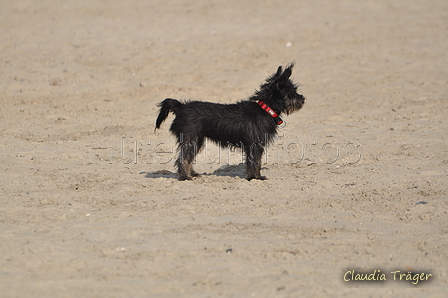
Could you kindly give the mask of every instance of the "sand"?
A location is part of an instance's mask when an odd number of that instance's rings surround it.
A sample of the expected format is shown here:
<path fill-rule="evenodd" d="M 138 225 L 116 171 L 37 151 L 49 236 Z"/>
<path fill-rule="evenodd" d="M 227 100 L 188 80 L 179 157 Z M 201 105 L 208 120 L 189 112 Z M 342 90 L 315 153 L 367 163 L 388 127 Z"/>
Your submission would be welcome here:
<path fill-rule="evenodd" d="M 102 0 L 34 1 L 4 1 L 0 5 L 0 123 L 1 127 L 0 162 L 0 297 L 329 297 L 446 297 L 448 286 L 448 138 L 448 2 L 443 0 L 351 1 L 106 1 Z M 262 172 L 268 181 L 246 181 L 240 152 L 220 149 L 210 143 L 198 157 L 194 168 L 204 175 L 192 181 L 179 182 L 173 165 L 176 147 L 168 129 L 172 116 L 154 133 L 157 103 L 167 97 L 230 103 L 249 97 L 266 77 L 293 60 L 296 64 L 293 75 L 307 101 L 302 110 L 285 118 L 286 124 L 265 157 Z M 406 278 L 408 272 L 432 274 L 415 285 Z M 380 279 L 383 273 L 386 281 L 351 281 L 361 272 Z"/>

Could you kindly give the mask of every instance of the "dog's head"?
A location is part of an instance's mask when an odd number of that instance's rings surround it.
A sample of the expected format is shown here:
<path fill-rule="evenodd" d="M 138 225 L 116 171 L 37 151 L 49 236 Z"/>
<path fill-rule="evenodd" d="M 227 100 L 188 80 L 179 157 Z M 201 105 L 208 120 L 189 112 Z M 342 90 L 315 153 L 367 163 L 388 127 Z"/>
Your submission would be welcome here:
<path fill-rule="evenodd" d="M 285 113 L 288 115 L 302 108 L 306 98 L 297 93 L 298 86 L 290 79 L 294 65 L 294 63 L 290 63 L 283 71 L 282 65 L 278 67 L 277 72 L 268 78 L 265 83 L 260 86 L 260 89 L 250 100 L 261 100 L 278 113 Z"/>

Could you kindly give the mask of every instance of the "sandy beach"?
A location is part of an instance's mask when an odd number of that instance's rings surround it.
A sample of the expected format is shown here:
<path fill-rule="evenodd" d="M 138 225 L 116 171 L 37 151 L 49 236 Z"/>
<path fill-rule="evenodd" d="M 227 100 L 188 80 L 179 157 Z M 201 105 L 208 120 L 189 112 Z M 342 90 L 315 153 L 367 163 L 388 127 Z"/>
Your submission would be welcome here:
<path fill-rule="evenodd" d="M 448 4 L 447 0 L 288 1 L 251 0 L 145 1 L 66 0 L 18 1 L 4 0 L 0 5 L 0 191 L 0 297 L 354 297 L 446 297 L 448 286 Z M 262 174 L 270 178 L 265 181 L 246 181 L 241 151 L 216 148 L 211 142 L 197 157 L 195 168 L 202 176 L 191 181 L 178 181 L 175 166 L 176 144 L 168 129 L 173 116 L 154 132 L 159 102 L 168 97 L 231 104 L 251 96 L 261 83 L 280 66 L 295 61 L 292 77 L 307 100 L 303 109 L 284 118 L 286 123 L 263 159 Z"/>

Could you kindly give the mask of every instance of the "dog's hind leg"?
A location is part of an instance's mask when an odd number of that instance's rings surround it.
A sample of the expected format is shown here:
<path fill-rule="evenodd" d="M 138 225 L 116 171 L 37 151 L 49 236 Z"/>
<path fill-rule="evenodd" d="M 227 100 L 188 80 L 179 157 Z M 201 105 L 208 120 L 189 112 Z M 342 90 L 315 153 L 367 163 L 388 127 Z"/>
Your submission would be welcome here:
<path fill-rule="evenodd" d="M 193 170 L 193 168 L 192 164 L 196 157 L 199 151 L 201 151 L 204 141 L 204 139 L 202 138 L 198 138 L 197 141 L 193 141 L 192 143 L 193 149 L 193 153 L 194 155 L 192 159 L 192 163 L 190 163 L 188 170 L 189 170 L 191 177 L 199 177 L 200 175 L 200 174 Z"/>
<path fill-rule="evenodd" d="M 192 140 L 191 136 L 186 136 L 182 133 L 178 136 L 179 146 L 179 156 L 176 162 L 176 165 L 178 169 L 179 179 L 180 181 L 187 180 L 191 180 L 193 176 L 194 178 L 200 175 L 194 171 L 192 165 L 199 150 L 202 145 L 202 140 L 200 143 L 196 140 Z"/>

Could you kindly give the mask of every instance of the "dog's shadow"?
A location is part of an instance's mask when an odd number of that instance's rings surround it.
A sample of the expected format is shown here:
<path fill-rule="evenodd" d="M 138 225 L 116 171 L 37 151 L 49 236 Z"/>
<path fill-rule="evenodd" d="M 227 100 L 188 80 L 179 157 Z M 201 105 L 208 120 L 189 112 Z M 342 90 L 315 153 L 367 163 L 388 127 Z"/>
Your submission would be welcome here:
<path fill-rule="evenodd" d="M 160 171 L 150 172 L 142 172 L 139 174 L 143 174 L 145 178 L 153 178 L 151 179 L 159 178 L 163 178 L 172 179 L 177 178 L 177 174 L 167 170 L 158 170 Z"/>
<path fill-rule="evenodd" d="M 217 169 L 211 174 L 210 175 L 222 176 L 233 177 L 231 178 L 238 177 L 243 178 L 245 175 L 245 165 L 241 163 L 237 165 L 224 165 Z"/>
<path fill-rule="evenodd" d="M 245 165 L 241 163 L 237 165 L 224 165 L 217 169 L 211 173 L 201 173 L 200 176 L 223 176 L 235 178 L 236 177 L 244 178 L 245 174 Z M 139 174 L 143 174 L 145 178 L 150 178 L 154 179 L 156 178 L 177 179 L 178 175 L 177 174 L 168 170 L 159 170 L 154 172 L 142 172 Z"/>

